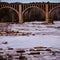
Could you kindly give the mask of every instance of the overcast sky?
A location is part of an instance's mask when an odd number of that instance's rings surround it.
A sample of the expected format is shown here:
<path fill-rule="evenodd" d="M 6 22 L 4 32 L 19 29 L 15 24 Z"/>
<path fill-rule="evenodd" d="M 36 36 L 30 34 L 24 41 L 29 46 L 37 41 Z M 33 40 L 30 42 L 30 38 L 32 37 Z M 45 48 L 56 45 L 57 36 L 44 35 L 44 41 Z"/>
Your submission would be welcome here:
<path fill-rule="evenodd" d="M 49 2 L 47 1 L 52 2 L 60 2 L 60 0 L 0 0 L 3 2 L 10 2 L 8 3 L 13 2 L 20 2 L 24 3 L 35 2 Z"/>

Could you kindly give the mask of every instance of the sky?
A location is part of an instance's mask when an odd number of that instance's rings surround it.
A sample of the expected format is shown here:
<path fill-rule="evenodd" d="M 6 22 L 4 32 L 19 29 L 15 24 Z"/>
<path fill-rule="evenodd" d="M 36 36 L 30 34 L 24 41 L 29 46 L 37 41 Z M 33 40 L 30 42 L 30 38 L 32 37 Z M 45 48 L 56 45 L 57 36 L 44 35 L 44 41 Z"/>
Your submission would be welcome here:
<path fill-rule="evenodd" d="M 15 2 L 20 2 L 24 3 L 35 2 L 49 2 L 47 1 L 52 2 L 60 2 L 60 0 L 1 0 L 1 2 L 10 2 L 8 3 Z"/>

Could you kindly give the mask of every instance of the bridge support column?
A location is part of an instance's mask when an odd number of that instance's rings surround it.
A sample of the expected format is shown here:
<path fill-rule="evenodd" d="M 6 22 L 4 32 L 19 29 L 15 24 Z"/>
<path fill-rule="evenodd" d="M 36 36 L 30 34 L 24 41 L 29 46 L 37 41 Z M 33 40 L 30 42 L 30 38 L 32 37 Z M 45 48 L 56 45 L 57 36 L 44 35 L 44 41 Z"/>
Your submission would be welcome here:
<path fill-rule="evenodd" d="M 44 22 L 49 23 L 49 18 L 48 7 L 48 3 L 46 3 L 46 21 Z"/>
<path fill-rule="evenodd" d="M 20 4 L 19 6 L 19 23 L 23 23 L 22 12 L 22 8 Z"/>

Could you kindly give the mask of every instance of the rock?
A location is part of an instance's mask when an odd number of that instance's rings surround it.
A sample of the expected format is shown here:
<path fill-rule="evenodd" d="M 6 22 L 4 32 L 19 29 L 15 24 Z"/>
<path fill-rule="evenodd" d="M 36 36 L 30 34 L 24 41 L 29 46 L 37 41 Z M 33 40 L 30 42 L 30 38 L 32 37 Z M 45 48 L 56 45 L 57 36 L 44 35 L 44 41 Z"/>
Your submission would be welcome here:
<path fill-rule="evenodd" d="M 40 48 L 48 48 L 43 46 L 37 46 L 39 47 L 34 47 L 35 49 Z"/>
<path fill-rule="evenodd" d="M 56 28 L 60 29 L 60 26 L 56 27 Z"/>
<path fill-rule="evenodd" d="M 0 48 L 0 50 L 3 50 L 3 48 Z"/>
<path fill-rule="evenodd" d="M 0 60 L 4 60 L 2 55 L 1 57 L 0 55 Z"/>
<path fill-rule="evenodd" d="M 19 59 L 28 59 L 24 56 L 19 56 Z"/>
<path fill-rule="evenodd" d="M 17 49 L 16 52 L 19 53 L 24 53 L 26 51 L 23 49 Z"/>
<path fill-rule="evenodd" d="M 53 51 L 49 48 L 47 48 L 46 51 Z"/>
<path fill-rule="evenodd" d="M 2 44 L 8 44 L 8 42 L 7 41 L 3 41 Z"/>
<path fill-rule="evenodd" d="M 40 47 L 33 47 L 37 50 L 35 51 L 46 51 L 44 50 L 48 47 L 38 46 Z"/>
<path fill-rule="evenodd" d="M 32 48 L 30 48 L 29 51 L 36 51 Z"/>
<path fill-rule="evenodd" d="M 39 54 L 40 54 L 40 51 L 32 51 L 31 50 L 30 55 Z"/>
<path fill-rule="evenodd" d="M 13 50 L 13 48 L 8 47 L 8 50 Z"/>

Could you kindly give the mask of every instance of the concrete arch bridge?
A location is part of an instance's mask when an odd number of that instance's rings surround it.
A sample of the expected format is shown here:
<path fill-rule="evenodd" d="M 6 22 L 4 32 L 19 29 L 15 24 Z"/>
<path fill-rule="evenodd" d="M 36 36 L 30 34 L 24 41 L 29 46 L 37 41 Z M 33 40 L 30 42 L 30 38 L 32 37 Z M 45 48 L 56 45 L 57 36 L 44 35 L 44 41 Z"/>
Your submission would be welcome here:
<path fill-rule="evenodd" d="M 12 3 L 0 2 L 0 22 L 12 22 L 21 23 L 26 22 L 33 21 L 37 20 L 35 21 L 44 21 L 46 23 L 52 23 L 54 19 L 55 20 L 57 20 L 55 21 L 60 20 L 60 3 L 52 3 L 46 2 L 48 3 L 43 2 L 33 3 Z"/>

